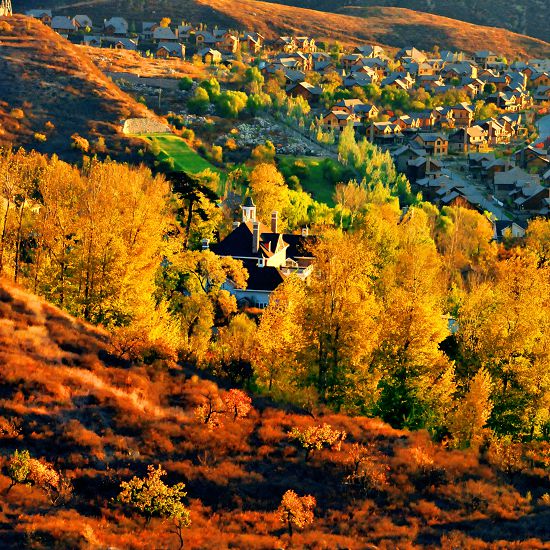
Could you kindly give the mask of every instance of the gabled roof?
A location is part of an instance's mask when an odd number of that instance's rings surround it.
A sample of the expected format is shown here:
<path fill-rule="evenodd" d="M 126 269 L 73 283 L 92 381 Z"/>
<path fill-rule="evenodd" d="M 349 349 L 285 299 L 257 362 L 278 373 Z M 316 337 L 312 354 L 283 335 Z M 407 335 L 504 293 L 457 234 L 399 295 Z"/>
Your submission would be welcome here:
<path fill-rule="evenodd" d="M 160 42 L 158 45 L 157 51 L 162 49 L 166 50 L 170 54 L 174 54 L 180 57 L 183 57 L 184 48 L 183 44 L 170 42 Z"/>
<path fill-rule="evenodd" d="M 74 30 L 75 26 L 74 22 L 67 16 L 53 16 L 51 25 L 53 29 L 68 30 Z"/>
<path fill-rule="evenodd" d="M 115 44 L 120 44 L 122 45 L 124 49 L 133 50 L 137 49 L 137 41 L 136 39 L 132 39 L 121 37 L 112 42 Z"/>
<path fill-rule="evenodd" d="M 82 14 L 78 14 L 80 15 L 76 15 L 73 19 L 73 23 L 78 26 L 81 27 L 85 27 L 87 26 L 91 28 L 93 26 L 91 18 L 89 16 Z"/>
<path fill-rule="evenodd" d="M 32 9 L 25 12 L 25 15 L 36 18 L 39 18 L 45 16 L 52 17 L 52 10 L 50 9 Z"/>
<path fill-rule="evenodd" d="M 284 277 L 278 268 L 270 266 L 258 267 L 257 260 L 242 260 L 243 266 L 248 272 L 247 290 L 253 291 L 254 290 L 259 291 L 272 292 L 284 281 Z"/>
<path fill-rule="evenodd" d="M 113 26 L 117 31 L 120 30 L 126 32 L 128 31 L 128 23 L 124 18 L 120 17 L 111 17 L 110 19 L 104 20 L 104 27 Z"/>
<path fill-rule="evenodd" d="M 425 143 L 431 142 L 435 142 L 438 139 L 445 141 L 447 141 L 447 138 L 441 134 L 437 133 L 418 133 L 417 136 L 419 138 Z"/>
<path fill-rule="evenodd" d="M 178 38 L 171 28 L 167 27 L 162 27 L 158 26 L 160 27 L 155 28 L 153 32 L 153 38 L 156 40 L 174 40 Z"/>

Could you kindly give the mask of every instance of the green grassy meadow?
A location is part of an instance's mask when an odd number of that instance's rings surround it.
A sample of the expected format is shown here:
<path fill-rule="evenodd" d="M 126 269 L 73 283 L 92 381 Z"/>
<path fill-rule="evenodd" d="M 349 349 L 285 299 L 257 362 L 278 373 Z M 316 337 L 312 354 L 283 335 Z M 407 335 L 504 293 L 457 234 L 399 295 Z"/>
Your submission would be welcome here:
<path fill-rule="evenodd" d="M 336 161 L 322 157 L 315 157 L 284 155 L 278 155 L 277 158 L 278 167 L 286 179 L 292 175 L 298 176 L 303 190 L 311 194 L 316 201 L 325 203 L 332 207 L 335 205 L 333 198 L 335 185 L 334 181 L 335 175 L 342 171 L 342 166 Z M 305 163 L 306 169 L 297 170 L 294 164 L 298 161 Z M 327 171 L 325 163 L 329 163 L 333 169 Z"/>
<path fill-rule="evenodd" d="M 181 138 L 175 135 L 163 134 L 156 134 L 154 135 L 146 135 L 140 136 L 152 144 L 156 144 L 160 150 L 159 160 L 173 159 L 174 165 L 174 169 L 184 171 L 192 174 L 196 174 L 208 169 L 220 175 L 221 182 L 225 182 L 226 174 L 222 170 L 212 164 L 201 156 L 195 151 Z"/>

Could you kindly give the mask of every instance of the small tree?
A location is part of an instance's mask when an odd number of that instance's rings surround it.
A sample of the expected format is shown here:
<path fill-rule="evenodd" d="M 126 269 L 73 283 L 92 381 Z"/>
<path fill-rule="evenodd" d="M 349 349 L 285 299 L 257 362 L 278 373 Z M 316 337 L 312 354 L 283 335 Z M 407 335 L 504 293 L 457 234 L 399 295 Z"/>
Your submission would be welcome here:
<path fill-rule="evenodd" d="M 31 460 L 29 452 L 26 450 L 20 451 L 16 450 L 8 462 L 8 475 L 10 479 L 10 485 L 7 491 L 8 493 L 14 485 L 21 484 L 30 483 L 29 479 L 30 469 L 30 460 Z"/>
<path fill-rule="evenodd" d="M 232 389 L 227 392 L 223 398 L 224 404 L 226 409 L 226 413 L 232 416 L 234 422 L 239 418 L 245 418 L 252 408 L 252 399 L 244 392 L 237 389 Z"/>
<path fill-rule="evenodd" d="M 323 426 L 310 427 L 303 430 L 294 427 L 289 434 L 290 439 L 296 440 L 305 451 L 305 456 L 304 460 L 307 461 L 311 453 L 315 450 L 320 450 L 324 448 L 330 448 L 334 450 L 340 450 L 341 446 L 347 435 L 345 431 L 340 431 L 333 429 L 329 424 L 323 424 Z"/>
<path fill-rule="evenodd" d="M 178 85 L 179 89 L 183 91 L 188 91 L 192 88 L 193 84 L 193 81 L 190 77 L 186 76 L 184 77 L 183 77 L 179 80 Z"/>
<path fill-rule="evenodd" d="M 302 528 L 312 523 L 314 518 L 313 510 L 316 504 L 315 498 L 309 494 L 301 497 L 293 490 L 287 490 L 283 496 L 281 503 L 278 509 L 278 513 L 281 523 L 286 524 L 288 529 L 289 536 L 292 538 L 293 532 L 293 527 Z"/>
<path fill-rule="evenodd" d="M 388 483 L 388 479 L 387 474 L 389 467 L 381 462 L 381 457 L 372 444 L 364 445 L 355 442 L 348 450 L 348 456 L 351 472 L 343 481 L 347 484 L 358 487 L 366 491 L 381 491 Z"/>
<path fill-rule="evenodd" d="M 72 486 L 70 482 L 56 471 L 51 464 L 45 461 L 32 458 L 27 450 L 20 451 L 16 450 L 10 458 L 8 462 L 8 475 L 11 481 L 8 491 L 8 493 L 15 484 L 26 484 L 38 487 L 46 493 L 52 505 L 56 505 L 62 502 L 69 500 L 72 494 Z"/>
<path fill-rule="evenodd" d="M 161 478 L 167 474 L 160 465 L 156 468 L 149 464 L 147 477 L 142 478 L 134 477 L 131 481 L 121 483 L 121 491 L 117 498 L 118 501 L 129 505 L 146 518 L 146 526 L 153 517 L 160 517 L 163 521 L 170 520 L 180 541 L 180 550 L 183 548 L 183 529 L 189 527 L 190 523 L 189 510 L 182 504 L 182 499 L 186 497 L 185 486 L 182 482 L 171 487 L 165 484 Z"/>
<path fill-rule="evenodd" d="M 201 423 L 206 424 L 210 430 L 220 427 L 222 424 L 222 416 L 225 411 L 223 403 L 218 394 L 210 392 L 205 396 L 205 401 L 194 409 L 195 418 Z"/>

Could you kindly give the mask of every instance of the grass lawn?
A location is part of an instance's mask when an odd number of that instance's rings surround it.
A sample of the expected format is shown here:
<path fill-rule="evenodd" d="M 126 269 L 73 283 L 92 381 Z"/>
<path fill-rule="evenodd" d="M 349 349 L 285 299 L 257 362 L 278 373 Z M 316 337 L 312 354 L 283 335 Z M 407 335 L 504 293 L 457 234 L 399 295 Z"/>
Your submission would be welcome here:
<path fill-rule="evenodd" d="M 333 179 L 328 178 L 323 169 L 323 162 L 326 157 L 315 157 L 284 155 L 277 155 L 278 167 L 285 176 L 291 175 L 295 173 L 294 163 L 301 160 L 307 167 L 307 173 L 304 177 L 296 173 L 300 180 L 303 190 L 311 194 L 316 201 L 325 203 L 333 208 L 335 204 L 333 199 L 334 187 Z M 342 168 L 338 162 L 331 160 L 337 171 Z"/>
<path fill-rule="evenodd" d="M 164 135 L 145 135 L 140 136 L 152 143 L 156 143 L 162 151 L 158 157 L 160 161 L 169 158 L 174 159 L 174 169 L 184 171 L 192 174 L 196 174 L 205 170 L 209 169 L 219 174 L 221 183 L 225 182 L 226 174 L 221 169 L 217 168 L 191 148 L 180 137 L 168 134 Z"/>

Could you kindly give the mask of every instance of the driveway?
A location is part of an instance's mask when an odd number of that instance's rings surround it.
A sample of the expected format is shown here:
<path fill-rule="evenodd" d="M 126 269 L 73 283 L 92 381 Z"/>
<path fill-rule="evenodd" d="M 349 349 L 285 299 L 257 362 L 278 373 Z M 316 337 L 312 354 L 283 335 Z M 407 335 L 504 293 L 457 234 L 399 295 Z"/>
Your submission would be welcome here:
<path fill-rule="evenodd" d="M 473 182 L 459 173 L 447 167 L 442 169 L 443 174 L 448 175 L 454 183 L 464 188 L 464 193 L 469 202 L 479 204 L 484 210 L 489 212 L 498 220 L 508 220 L 513 218 L 505 209 L 501 207 L 495 202 L 485 197 L 484 192 L 487 192 L 486 188 L 481 189 Z"/>

